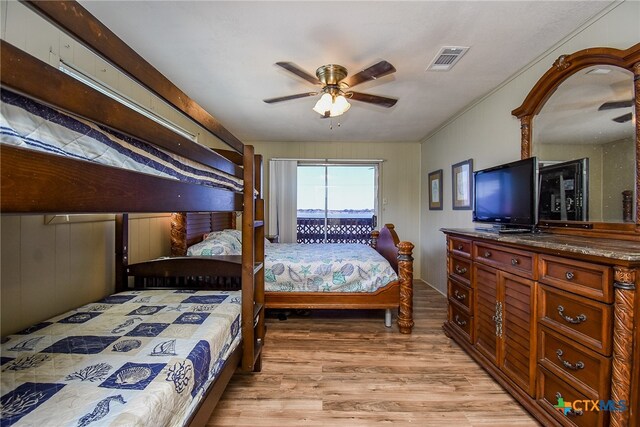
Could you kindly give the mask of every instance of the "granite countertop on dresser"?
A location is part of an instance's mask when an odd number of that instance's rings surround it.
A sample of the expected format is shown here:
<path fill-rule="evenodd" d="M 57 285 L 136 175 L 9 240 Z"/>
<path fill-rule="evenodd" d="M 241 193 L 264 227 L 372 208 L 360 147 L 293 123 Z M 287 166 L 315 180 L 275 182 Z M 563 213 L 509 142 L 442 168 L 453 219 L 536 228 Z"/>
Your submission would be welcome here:
<path fill-rule="evenodd" d="M 582 254 L 632 262 L 640 262 L 640 242 L 623 240 L 617 240 L 546 233 L 501 234 L 496 232 L 473 229 L 440 228 L 442 232 L 466 236 L 472 238 L 479 238 L 504 243 L 527 245 L 533 247 Z"/>

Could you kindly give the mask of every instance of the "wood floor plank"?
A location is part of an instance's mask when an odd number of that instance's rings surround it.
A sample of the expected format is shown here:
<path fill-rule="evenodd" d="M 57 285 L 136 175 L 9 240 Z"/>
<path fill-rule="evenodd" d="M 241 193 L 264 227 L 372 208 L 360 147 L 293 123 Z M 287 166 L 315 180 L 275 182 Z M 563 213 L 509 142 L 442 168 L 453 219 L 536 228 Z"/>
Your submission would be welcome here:
<path fill-rule="evenodd" d="M 443 334 L 441 327 L 446 318 L 446 298 L 423 283 L 415 283 L 414 314 L 415 327 L 411 335 L 398 334 L 397 327 L 384 328 L 382 311 L 316 311 L 308 315 L 291 314 L 285 322 L 274 316 L 267 319 L 267 333 L 261 373 L 234 375 L 207 426 L 348 426 L 401 425 L 475 427 L 521 426 L 532 427 L 540 425 L 460 348 Z"/>

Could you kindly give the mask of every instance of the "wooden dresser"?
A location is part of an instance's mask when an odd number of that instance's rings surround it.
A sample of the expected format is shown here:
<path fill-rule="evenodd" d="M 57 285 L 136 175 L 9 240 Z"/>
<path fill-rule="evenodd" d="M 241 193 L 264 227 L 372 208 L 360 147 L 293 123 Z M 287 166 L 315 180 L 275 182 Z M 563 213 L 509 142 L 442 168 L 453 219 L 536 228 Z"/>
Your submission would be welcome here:
<path fill-rule="evenodd" d="M 460 345 L 532 414 L 545 426 L 640 426 L 640 295 L 636 290 L 640 282 L 640 243 L 551 234 L 506 235 L 474 230 L 442 229 L 447 236 L 448 320 L 443 326 L 445 333 Z"/>

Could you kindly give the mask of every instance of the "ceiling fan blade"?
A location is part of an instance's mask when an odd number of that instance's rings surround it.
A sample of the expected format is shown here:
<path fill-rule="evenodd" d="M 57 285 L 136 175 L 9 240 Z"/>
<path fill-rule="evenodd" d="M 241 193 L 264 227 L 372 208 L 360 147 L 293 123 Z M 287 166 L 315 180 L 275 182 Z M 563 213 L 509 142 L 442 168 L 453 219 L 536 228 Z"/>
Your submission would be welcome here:
<path fill-rule="evenodd" d="M 382 106 L 388 108 L 392 107 L 397 103 L 397 99 L 368 94 L 357 92 L 348 92 L 347 95 L 350 99 L 363 102 L 370 103 Z"/>
<path fill-rule="evenodd" d="M 322 83 L 315 77 L 300 68 L 296 65 L 291 62 L 278 62 L 275 64 L 294 74 L 315 85 L 321 85 Z"/>
<path fill-rule="evenodd" d="M 618 101 L 606 102 L 601 105 L 598 109 L 598 111 L 608 110 L 612 109 L 625 108 L 631 107 L 633 104 L 633 100 L 627 100 L 623 101 Z"/>
<path fill-rule="evenodd" d="M 632 120 L 632 112 L 628 113 L 612 119 L 614 121 L 618 123 L 624 123 L 629 121 Z"/>
<path fill-rule="evenodd" d="M 359 84 L 367 81 L 374 80 L 378 78 L 395 72 L 396 70 L 391 64 L 384 60 L 382 60 L 376 64 L 345 79 L 340 83 L 346 83 L 349 87 L 353 87 Z"/>
<path fill-rule="evenodd" d="M 265 99 L 263 100 L 264 102 L 269 104 L 274 103 L 291 100 L 305 97 L 317 95 L 317 92 L 305 92 L 307 93 L 303 93 L 292 95 L 280 97 Z"/>

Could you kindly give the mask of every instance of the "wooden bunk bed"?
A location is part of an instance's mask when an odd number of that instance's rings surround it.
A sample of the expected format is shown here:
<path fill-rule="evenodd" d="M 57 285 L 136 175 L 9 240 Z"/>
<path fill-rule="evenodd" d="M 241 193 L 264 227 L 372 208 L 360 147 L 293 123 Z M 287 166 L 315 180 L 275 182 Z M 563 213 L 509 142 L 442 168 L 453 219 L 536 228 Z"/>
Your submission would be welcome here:
<path fill-rule="evenodd" d="M 261 164 L 257 165 L 252 146 L 243 144 L 76 2 L 25 2 L 25 3 L 155 93 L 230 146 L 234 151 L 212 150 L 186 139 L 2 40 L 0 74 L 3 96 L 45 109 L 89 123 L 92 129 L 102 128 L 110 135 L 120 135 L 122 140 L 144 142 L 152 149 L 179 156 L 241 184 L 241 189 L 203 185 L 140 172 L 5 144 L 4 133 L 0 161 L 0 210 L 2 214 L 89 213 L 116 213 L 116 260 L 116 291 L 136 294 L 139 290 L 128 287 L 126 241 L 127 213 L 164 212 L 225 212 L 228 216 L 242 211 L 244 244 L 241 256 L 218 259 L 215 267 L 222 272 L 231 271 L 241 280 L 241 305 L 240 345 L 231 350 L 224 364 L 216 368 L 215 380 L 203 388 L 196 406 L 181 423 L 191 425 L 205 425 L 226 385 L 238 367 L 247 372 L 261 370 L 261 351 L 264 340 L 264 258 L 263 203 L 258 193 Z M 3 390 L 3 418 L 6 397 L 10 394 Z M 129 378 L 141 372 L 128 370 Z M 227 158 L 241 159 L 241 166 Z M 83 418 L 79 426 L 93 420 Z M 12 425 L 20 417 L 6 421 Z M 118 377 L 114 381 L 122 383 L 125 379 Z"/>
<path fill-rule="evenodd" d="M 265 307 L 274 309 L 386 309 L 385 321 L 387 326 L 391 326 L 391 310 L 398 310 L 397 324 L 401 333 L 411 333 L 413 325 L 413 261 L 412 254 L 413 244 L 409 242 L 401 242 L 392 224 L 388 224 L 380 230 L 372 233 L 372 246 L 391 266 L 398 277 L 371 292 L 322 292 L 299 291 L 283 292 L 265 290 Z M 171 286 L 176 283 L 187 283 L 192 281 L 217 282 L 221 279 L 211 275 L 213 271 L 221 271 L 216 267 L 216 256 L 187 256 L 187 249 L 201 242 L 207 233 L 230 228 L 230 220 L 216 219 L 207 214 L 191 213 L 180 213 L 172 215 L 172 229 L 171 236 L 172 258 L 155 260 L 133 266 L 129 270 L 140 284 L 148 283 L 157 286 Z M 265 247 L 266 256 L 265 269 L 270 276 L 274 262 L 269 256 L 270 248 L 275 248 L 281 244 L 274 244 Z M 179 269 L 183 272 L 180 278 L 172 275 Z M 334 246 L 323 245 L 327 252 L 331 252 Z M 299 246 L 290 247 L 294 252 L 299 251 Z M 344 263 L 351 263 L 353 258 L 344 259 Z M 290 265 L 285 262 L 284 270 L 288 270 Z M 226 277 L 234 275 L 232 271 L 226 273 Z M 308 248 L 313 245 L 304 245 Z"/>

